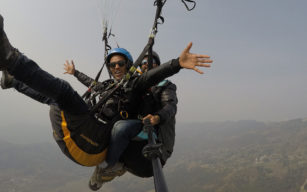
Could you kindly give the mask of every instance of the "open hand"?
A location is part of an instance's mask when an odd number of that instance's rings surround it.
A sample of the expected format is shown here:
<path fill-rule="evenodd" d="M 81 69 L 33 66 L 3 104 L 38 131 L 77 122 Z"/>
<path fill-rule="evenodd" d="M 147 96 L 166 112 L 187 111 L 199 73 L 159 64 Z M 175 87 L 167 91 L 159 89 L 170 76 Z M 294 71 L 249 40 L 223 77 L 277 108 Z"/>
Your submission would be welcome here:
<path fill-rule="evenodd" d="M 191 41 L 185 49 L 184 49 L 179 58 L 179 62 L 181 67 L 188 69 L 191 69 L 201 74 L 203 74 L 203 71 L 200 70 L 196 67 L 210 67 L 212 66 L 208 63 L 212 63 L 214 61 L 210 60 L 210 56 L 190 53 L 190 50 L 192 46 L 192 42 Z"/>
<path fill-rule="evenodd" d="M 75 66 L 73 61 L 72 59 L 70 63 L 67 59 L 66 62 L 64 65 L 64 70 L 65 70 L 64 74 L 69 74 L 74 75 L 75 71 Z"/>

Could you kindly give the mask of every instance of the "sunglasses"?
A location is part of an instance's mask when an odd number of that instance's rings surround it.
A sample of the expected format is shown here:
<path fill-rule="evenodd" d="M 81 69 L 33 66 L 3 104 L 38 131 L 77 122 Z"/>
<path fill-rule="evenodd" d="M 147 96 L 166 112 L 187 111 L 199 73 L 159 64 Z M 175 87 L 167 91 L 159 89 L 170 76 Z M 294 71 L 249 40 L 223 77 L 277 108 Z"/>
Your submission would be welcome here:
<path fill-rule="evenodd" d="M 148 63 L 148 59 L 147 61 L 146 59 L 142 61 L 141 64 L 142 65 L 147 65 Z M 153 64 L 156 64 L 156 62 L 154 58 L 153 60 Z"/>
<path fill-rule="evenodd" d="M 126 61 L 122 60 L 121 61 L 109 63 L 106 65 L 110 68 L 115 68 L 117 64 L 119 67 L 122 67 L 126 65 Z"/>

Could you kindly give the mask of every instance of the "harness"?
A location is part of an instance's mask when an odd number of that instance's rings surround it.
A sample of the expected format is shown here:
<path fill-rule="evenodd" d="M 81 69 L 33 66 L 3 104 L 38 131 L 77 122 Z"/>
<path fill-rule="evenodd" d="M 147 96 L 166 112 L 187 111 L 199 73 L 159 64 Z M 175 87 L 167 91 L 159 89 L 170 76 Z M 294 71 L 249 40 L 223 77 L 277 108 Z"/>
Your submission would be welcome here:
<path fill-rule="evenodd" d="M 119 83 L 115 83 L 109 91 L 100 98 L 97 104 L 95 98 L 91 98 L 91 85 L 88 90 L 83 96 L 86 97 L 90 100 L 94 99 L 95 100 L 90 102 L 93 103 L 93 107 L 91 109 L 91 113 L 97 113 L 99 109 L 118 89 L 126 88 L 131 77 L 135 74 L 136 70 L 140 65 L 142 60 L 147 53 L 148 57 L 148 63 L 149 71 L 152 67 L 153 63 L 153 55 L 152 50 L 154 43 L 155 37 L 158 31 L 158 24 L 164 24 L 164 19 L 161 15 L 162 9 L 167 0 L 155 0 L 154 6 L 157 6 L 156 13 L 153 26 L 151 32 L 149 36 L 148 42 L 143 50 L 135 62 L 130 68 L 125 76 Z M 164 176 L 162 170 L 160 159 L 158 158 L 161 154 L 161 144 L 156 144 L 154 137 L 153 131 L 153 127 L 147 119 L 144 126 L 144 130 L 148 133 L 148 145 L 144 146 L 143 152 L 144 156 L 152 160 L 155 187 L 157 192 L 166 192 L 168 191 Z M 196 5 L 195 1 L 191 0 L 181 0 L 189 11 L 193 10 Z M 123 118 L 129 118 L 128 112 L 124 110 L 119 112 L 120 116 Z M 94 80 L 97 82 L 102 70 L 106 63 L 106 58 L 104 64 Z M 107 38 L 103 38 L 105 42 L 105 49 L 108 50 Z M 189 8 L 186 2 L 193 3 L 193 7 Z M 103 36 L 106 37 L 106 31 Z"/>
<path fill-rule="evenodd" d="M 83 98 L 91 103 L 91 113 L 96 114 L 98 110 L 116 91 L 122 87 L 126 87 L 131 77 L 136 73 L 136 69 L 140 66 L 141 62 L 145 55 L 148 55 L 148 66 L 150 70 L 152 68 L 153 60 L 152 50 L 155 40 L 156 35 L 158 31 L 158 25 L 164 23 L 164 17 L 161 16 L 162 9 L 165 4 L 167 0 L 154 0 L 154 6 L 156 6 L 156 12 L 153 26 L 150 33 L 149 37 L 148 42 L 139 56 L 135 62 L 130 68 L 124 78 L 119 82 L 112 85 L 107 94 L 100 98 L 98 102 L 96 102 L 96 98 L 97 94 L 92 94 L 93 90 L 92 88 L 95 86 L 100 76 L 103 69 L 106 64 L 106 58 L 102 67 L 96 76 L 95 80 L 82 97 Z M 102 40 L 105 45 L 105 59 L 107 55 L 107 52 L 112 48 L 108 43 L 108 38 L 113 35 L 110 30 L 108 34 L 108 29 L 105 26 Z M 194 9 L 197 3 L 193 0 L 181 0 L 184 4 L 188 11 L 190 11 Z M 129 118 L 129 113 L 128 115 L 125 111 L 121 111 L 120 115 L 125 118 Z M 193 3 L 192 7 L 188 7 L 187 3 Z"/>

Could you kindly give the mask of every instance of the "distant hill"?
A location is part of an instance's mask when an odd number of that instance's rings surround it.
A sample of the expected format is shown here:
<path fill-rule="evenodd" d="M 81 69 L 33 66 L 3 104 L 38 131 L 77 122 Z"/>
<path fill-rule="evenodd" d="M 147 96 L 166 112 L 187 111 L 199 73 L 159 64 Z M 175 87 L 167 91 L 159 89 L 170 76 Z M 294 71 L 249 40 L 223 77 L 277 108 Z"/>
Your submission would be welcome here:
<path fill-rule="evenodd" d="M 307 192 L 307 121 L 299 119 L 289 121 L 268 123 L 253 121 L 195 123 L 177 124 L 177 131 L 175 151 L 164 169 L 170 191 L 183 192 L 276 192 Z M 27 145 L 18 145 L 0 141 L 0 192 L 31 192 L 41 191 L 52 192 L 61 192 L 72 191 L 77 192 L 90 191 L 86 186 L 93 169 L 79 166 L 67 159 L 61 152 L 56 145 L 47 143 Z M 152 192 L 154 188 L 152 179 L 142 179 L 129 174 L 125 175 L 104 186 L 104 191 L 118 191 L 133 192 L 137 191 Z"/>

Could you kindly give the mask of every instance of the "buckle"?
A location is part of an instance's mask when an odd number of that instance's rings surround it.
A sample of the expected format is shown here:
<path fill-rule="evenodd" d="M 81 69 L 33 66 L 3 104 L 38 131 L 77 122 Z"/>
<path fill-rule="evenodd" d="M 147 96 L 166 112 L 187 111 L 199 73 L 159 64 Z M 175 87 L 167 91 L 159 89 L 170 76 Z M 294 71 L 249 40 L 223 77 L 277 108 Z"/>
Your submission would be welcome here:
<path fill-rule="evenodd" d="M 120 116 L 121 114 L 122 119 L 127 119 L 129 116 L 127 111 L 120 111 Z"/>

